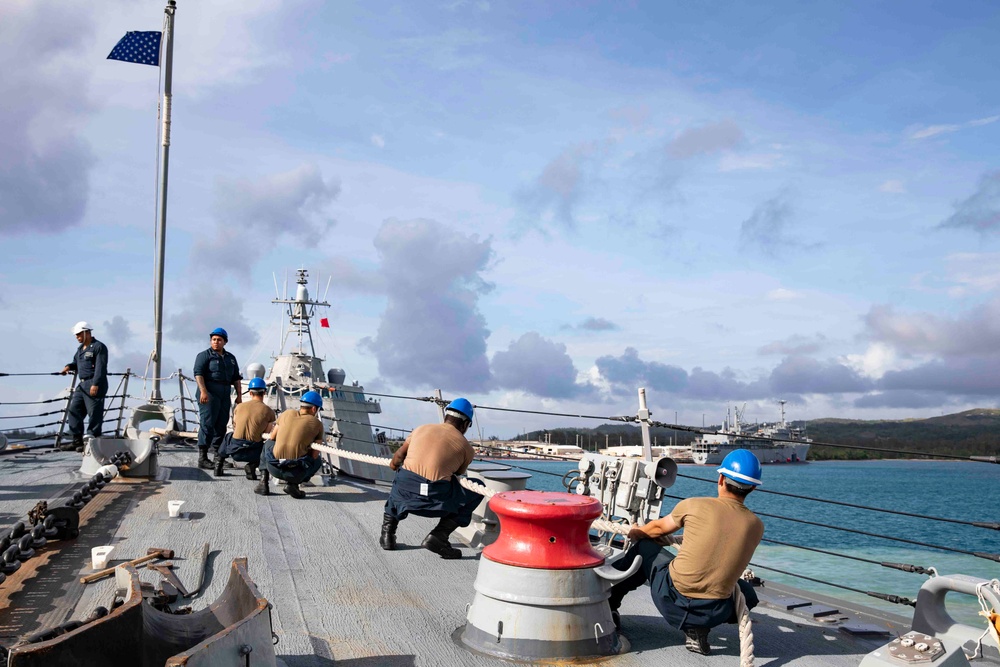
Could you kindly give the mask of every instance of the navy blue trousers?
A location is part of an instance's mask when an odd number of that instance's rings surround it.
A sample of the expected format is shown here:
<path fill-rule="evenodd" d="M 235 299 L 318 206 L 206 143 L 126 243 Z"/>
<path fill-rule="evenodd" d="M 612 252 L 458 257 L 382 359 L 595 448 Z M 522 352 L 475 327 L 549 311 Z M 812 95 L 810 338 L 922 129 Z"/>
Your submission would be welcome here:
<path fill-rule="evenodd" d="M 104 415 L 104 393 L 98 398 L 90 397 L 89 392 L 79 389 L 74 389 L 68 408 L 67 423 L 70 434 L 74 436 L 82 436 L 84 431 L 83 422 L 85 415 L 88 419 L 88 425 L 87 432 L 94 437 L 101 437 Z"/>
<path fill-rule="evenodd" d="M 208 448 L 218 450 L 227 431 L 231 405 L 230 386 L 219 383 L 206 382 L 210 402 L 197 404 L 199 408 L 200 426 L 198 436 L 198 447 L 203 449 Z M 200 400 L 200 387 L 196 392 L 196 399 Z"/>
<path fill-rule="evenodd" d="M 287 483 L 294 484 L 301 484 L 307 481 L 320 470 L 322 463 L 322 457 L 313 458 L 310 452 L 301 457 L 282 462 L 275 458 L 273 454 L 274 441 L 268 441 L 264 446 L 260 461 L 260 467 L 266 470 L 275 477 Z"/>
<path fill-rule="evenodd" d="M 259 463 L 263 452 L 264 442 L 262 441 L 257 442 L 243 439 L 234 438 L 231 433 L 227 433 L 224 437 L 218 452 L 219 456 L 232 458 L 235 461 L 246 463 Z"/>
<path fill-rule="evenodd" d="M 731 597 L 714 600 L 688 598 L 676 590 L 671 579 L 668 566 L 675 556 L 650 539 L 643 539 L 632 545 L 624 557 L 614 564 L 615 569 L 623 571 L 628 569 L 637 555 L 642 556 L 642 564 L 636 573 L 612 587 L 609 602 L 612 610 L 617 610 L 626 594 L 638 588 L 645 583 L 649 584 L 653 603 L 669 625 L 682 630 L 698 627 L 712 628 L 722 623 L 737 623 L 735 606 Z M 741 579 L 737 582 L 744 596 L 748 609 L 754 608 L 760 602 L 751 584 Z"/>
<path fill-rule="evenodd" d="M 425 478 L 405 469 L 399 469 L 396 474 L 390 494 L 384 509 L 385 514 L 398 520 L 403 520 L 410 513 L 420 516 L 436 518 L 452 518 L 460 526 L 465 527 L 471 523 L 472 513 L 482 500 L 483 496 L 468 490 L 460 485 L 458 477 L 454 475 L 449 479 L 430 482 Z"/>

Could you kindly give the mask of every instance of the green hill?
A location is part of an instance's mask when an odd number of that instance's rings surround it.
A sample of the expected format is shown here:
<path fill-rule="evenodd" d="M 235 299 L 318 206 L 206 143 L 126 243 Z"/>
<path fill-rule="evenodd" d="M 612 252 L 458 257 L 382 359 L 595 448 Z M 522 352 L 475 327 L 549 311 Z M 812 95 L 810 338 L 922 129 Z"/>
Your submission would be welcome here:
<path fill-rule="evenodd" d="M 815 441 L 904 452 L 943 454 L 958 456 L 1000 456 L 1000 409 L 972 409 L 964 412 L 925 419 L 883 420 L 852 420 L 833 418 L 794 422 L 797 427 L 804 427 L 807 436 Z M 594 450 L 610 445 L 641 445 L 640 427 L 632 424 L 606 424 L 593 429 L 557 428 L 518 435 L 519 440 L 544 441 L 547 435 L 553 444 L 581 444 L 585 449 Z M 828 447 L 814 444 L 809 453 L 810 460 L 837 459 L 911 458 L 912 454 L 895 455 L 887 452 Z M 695 436 L 691 433 L 661 428 L 652 428 L 651 433 L 657 444 L 688 444 Z M 720 429 L 719 425 L 709 425 L 706 430 Z"/>

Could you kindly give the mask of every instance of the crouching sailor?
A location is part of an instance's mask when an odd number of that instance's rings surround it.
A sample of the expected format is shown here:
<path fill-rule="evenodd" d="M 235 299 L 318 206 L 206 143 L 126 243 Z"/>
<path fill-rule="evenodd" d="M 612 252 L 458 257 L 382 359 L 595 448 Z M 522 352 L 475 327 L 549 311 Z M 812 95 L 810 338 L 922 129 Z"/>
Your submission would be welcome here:
<path fill-rule="evenodd" d="M 224 476 L 224 465 L 226 457 L 231 457 L 234 461 L 245 462 L 244 471 L 248 480 L 257 480 L 257 470 L 264 446 L 263 435 L 271 432 L 276 420 L 275 412 L 264 403 L 266 384 L 263 379 L 255 377 L 249 381 L 248 390 L 251 400 L 239 404 L 235 407 L 233 417 L 234 431 L 226 435 L 216 457 L 214 474 L 218 477 Z"/>
<path fill-rule="evenodd" d="M 272 439 L 265 443 L 260 461 L 263 472 L 261 481 L 254 491 L 261 495 L 269 495 L 269 474 L 285 482 L 284 491 L 293 498 L 304 499 L 305 495 L 298 486 L 306 482 L 319 471 L 322 461 L 317 450 L 311 449 L 311 444 L 323 442 L 324 428 L 317 414 L 322 407 L 322 397 L 315 391 L 308 391 L 301 396 L 299 408 L 286 410 L 280 416 L 272 434 Z"/>
<path fill-rule="evenodd" d="M 654 604 L 667 622 L 685 633 L 687 650 L 706 655 L 710 653 L 709 629 L 723 623 L 737 623 L 736 611 L 732 596 L 736 585 L 740 586 L 748 608 L 756 607 L 758 599 L 751 585 L 740 579 L 763 535 L 763 522 L 743 504 L 746 496 L 761 483 L 761 464 L 752 452 L 741 448 L 727 455 L 718 471 L 717 498 L 689 498 L 678 502 L 670 514 L 630 531 L 628 537 L 633 543 L 627 554 L 613 565 L 618 569 L 627 570 L 637 554 L 642 556 L 641 568 L 633 575 L 612 587 L 609 601 L 617 626 L 620 620 L 617 611 L 625 595 L 648 581 Z M 684 527 L 684 537 L 678 556 L 663 550 L 656 540 Z"/>
<path fill-rule="evenodd" d="M 414 430 L 394 455 L 390 467 L 397 472 L 385 507 L 380 542 L 381 547 L 386 550 L 395 550 L 397 524 L 410 513 L 426 517 L 440 517 L 439 523 L 425 538 L 421 546 L 446 559 L 461 558 L 461 551 L 450 545 L 449 536 L 457 527 L 470 525 L 473 512 L 483 497 L 462 487 L 457 476 L 465 473 L 474 456 L 474 451 L 464 435 L 472 423 L 473 407 L 465 398 L 457 398 L 446 407 L 444 423 L 423 425 Z"/>

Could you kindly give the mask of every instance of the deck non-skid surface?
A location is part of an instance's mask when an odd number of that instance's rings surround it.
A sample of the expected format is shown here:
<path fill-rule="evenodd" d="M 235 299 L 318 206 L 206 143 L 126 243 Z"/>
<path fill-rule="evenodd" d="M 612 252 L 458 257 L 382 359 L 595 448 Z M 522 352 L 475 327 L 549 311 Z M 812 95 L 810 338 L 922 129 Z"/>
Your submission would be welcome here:
<path fill-rule="evenodd" d="M 190 603 L 197 608 L 207 605 L 221 593 L 233 557 L 247 557 L 250 575 L 272 605 L 278 656 L 288 667 L 367 666 L 507 665 L 511 663 L 466 651 L 452 640 L 454 630 L 464 624 L 466 608 L 473 599 L 479 552 L 465 548 L 462 560 L 445 561 L 418 546 L 434 520 L 414 516 L 399 524 L 399 550 L 385 553 L 377 545 L 383 506 L 388 489 L 341 480 L 328 487 L 305 486 L 306 500 L 295 500 L 277 489 L 269 498 L 256 495 L 240 470 L 229 469 L 221 480 L 194 467 L 196 452 L 191 447 L 162 448 L 160 479 L 141 492 L 122 495 L 109 516 L 119 523 L 106 543 L 116 545 L 113 562 L 144 555 L 150 546 L 174 549 L 177 576 L 191 588 L 197 578 L 196 565 L 203 542 L 211 543 L 205 590 Z M 757 665 L 855 665 L 882 641 L 860 638 L 767 610 L 757 610 L 753 613 Z M 712 631 L 713 656 L 697 656 L 683 649 L 683 635 L 667 626 L 653 607 L 645 588 L 630 595 L 622 607 L 623 627 L 632 650 L 603 662 L 609 665 L 738 665 L 739 641 L 736 626 L 725 626 Z M 18 501 L 0 499 L 0 510 L 10 515 L 22 513 L 34 503 L 24 483 L 50 487 L 73 480 L 64 472 L 79 461 L 79 455 L 52 453 L 38 459 L 2 463 L 2 489 L 23 488 Z M 97 605 L 109 605 L 113 595 L 113 579 L 84 586 L 70 618 L 83 618 Z M 69 551 L 78 563 L 61 557 L 60 577 L 89 574 L 89 548 Z M 168 500 L 184 500 L 185 519 L 170 519 L 167 515 Z M 160 575 L 142 570 L 144 580 L 157 583 Z M 48 574 L 41 568 L 35 582 L 43 583 Z M 52 466 L 49 476 L 39 473 L 39 466 Z"/>

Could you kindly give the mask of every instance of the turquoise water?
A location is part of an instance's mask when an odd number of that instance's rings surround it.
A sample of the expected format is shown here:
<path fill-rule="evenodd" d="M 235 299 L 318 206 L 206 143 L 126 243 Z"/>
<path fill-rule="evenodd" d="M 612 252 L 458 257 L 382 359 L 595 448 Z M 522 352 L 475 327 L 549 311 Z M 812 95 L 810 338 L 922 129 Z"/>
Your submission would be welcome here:
<path fill-rule="evenodd" d="M 905 461 L 829 462 L 790 466 L 769 466 L 764 468 L 764 486 L 771 490 L 933 516 L 973 521 L 1000 522 L 1000 465 L 959 462 Z M 748 499 L 747 506 L 756 511 L 917 541 L 924 546 L 911 545 L 763 516 L 766 538 L 879 561 L 899 562 L 936 568 L 940 574 L 963 573 L 990 579 L 1000 577 L 1000 563 L 972 556 L 947 552 L 926 546 L 932 544 L 971 551 L 1000 553 L 1000 531 L 856 509 L 754 492 Z M 926 576 L 785 546 L 761 543 L 752 562 L 859 589 L 893 594 L 914 599 Z M 754 572 L 762 578 L 888 610 L 898 615 L 909 616 L 913 609 L 853 592 L 758 568 Z M 685 497 L 715 495 L 715 479 L 712 467 L 680 466 L 680 474 L 706 479 L 710 482 L 681 478 L 666 494 Z M 560 461 L 525 461 L 517 467 L 533 469 L 529 488 L 552 491 L 563 490 L 559 476 L 576 465 Z M 955 594 L 948 597 L 949 611 L 960 621 L 978 626 L 985 622 L 977 615 L 979 608 L 974 597 Z M 678 500 L 666 498 L 662 513 L 667 513 Z"/>

